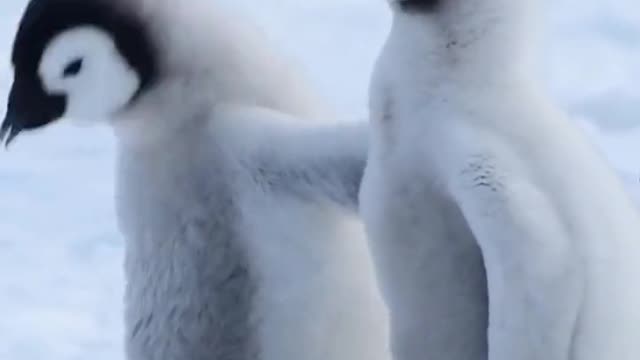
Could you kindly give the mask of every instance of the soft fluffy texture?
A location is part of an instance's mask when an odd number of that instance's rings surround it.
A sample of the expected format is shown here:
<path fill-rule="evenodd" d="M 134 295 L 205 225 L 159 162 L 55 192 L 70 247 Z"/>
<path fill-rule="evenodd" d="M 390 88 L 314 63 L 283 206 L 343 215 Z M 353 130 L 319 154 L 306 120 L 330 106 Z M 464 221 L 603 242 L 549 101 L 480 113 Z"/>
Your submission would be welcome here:
<path fill-rule="evenodd" d="M 109 133 L 103 128 L 86 129 L 60 124 L 45 131 L 25 136 L 14 144 L 8 153 L 0 152 L 0 249 L 0 260 L 6 276 L 0 277 L 0 303 L 3 319 L 0 323 L 0 354 L 6 359 L 86 359 L 107 360 L 122 359 L 122 270 L 123 242 L 114 222 L 113 199 L 113 141 Z M 591 139 L 601 146 L 638 200 L 638 159 L 640 132 L 628 128 L 637 124 L 637 84 L 640 80 L 640 54 L 636 40 L 640 34 L 640 4 L 635 0 L 577 0 L 551 1 L 547 0 L 549 24 L 542 30 L 549 35 L 540 74 L 560 104 L 581 116 L 575 120 L 587 125 Z M 341 119 L 363 119 L 366 108 L 366 91 L 373 61 L 388 30 L 389 14 L 385 1 L 349 0 L 300 1 L 294 0 L 220 0 L 220 5 L 245 13 L 253 20 L 257 20 L 275 43 L 304 64 L 303 70 L 337 108 Z M 25 1 L 0 1 L 0 57 L 8 64 L 11 37 Z M 12 77 L 10 66 L 0 66 L 0 100 L 5 98 Z M 615 132 L 606 129 L 613 125 L 627 127 Z M 592 126 L 593 120 L 605 128 Z"/>
<path fill-rule="evenodd" d="M 156 84 L 113 123 L 120 146 L 118 200 L 121 226 L 127 239 L 127 348 L 131 359 L 205 359 L 212 356 L 236 359 L 387 359 L 386 312 L 379 296 L 362 228 L 353 211 L 366 153 L 366 128 L 342 136 L 339 129 L 324 131 L 312 123 L 327 116 L 290 66 L 278 58 L 260 36 L 204 4 L 168 1 L 144 3 L 137 9 L 149 23 L 161 57 L 160 74 Z"/>
<path fill-rule="evenodd" d="M 623 186 L 595 148 L 587 140 L 583 132 L 544 95 L 529 59 L 535 48 L 529 37 L 536 31 L 530 26 L 536 17 L 533 0 L 515 3 L 501 0 L 447 0 L 433 13 L 396 12 L 391 33 L 379 60 L 372 91 L 373 136 L 369 168 L 365 176 L 363 208 L 374 242 L 393 247 L 393 237 L 381 231 L 380 215 L 402 201 L 408 210 L 405 217 L 428 229 L 430 217 L 422 216 L 434 206 L 423 197 L 409 196 L 405 188 L 413 186 L 442 196 L 455 204 L 481 248 L 487 272 L 489 303 L 489 359 L 634 359 L 640 357 L 640 344 L 634 340 L 640 332 L 640 288 L 633 285 L 640 274 L 640 217 Z M 382 202 L 373 197 L 383 189 L 389 194 Z M 391 234 L 397 236 L 412 236 L 404 229 Z M 390 220 L 385 227 L 394 229 L 399 220 Z M 396 326 L 396 309 L 391 309 L 392 323 Z M 386 279 L 385 285 L 398 280 L 398 275 Z M 466 353 L 460 359 L 474 358 Z"/>
<path fill-rule="evenodd" d="M 153 47 L 158 69 L 149 85 L 115 113 L 97 111 L 90 116 L 107 117 L 115 133 L 118 153 L 116 202 L 119 226 L 125 238 L 125 343 L 128 360 L 236 359 L 243 360 L 389 359 L 386 310 L 379 293 L 361 223 L 357 217 L 357 192 L 366 160 L 367 128 L 336 126 L 293 67 L 280 59 L 266 41 L 241 22 L 233 22 L 207 1 L 121 1 L 106 4 L 121 9 L 110 13 L 107 21 L 126 13 L 146 31 Z M 77 31 L 97 46 L 81 51 L 89 63 L 93 52 L 119 49 L 108 44 L 108 36 L 84 36 L 94 32 Z M 74 46 L 54 46 L 54 51 L 77 50 L 77 37 L 62 36 L 55 39 Z M 100 56 L 102 65 L 121 62 L 119 57 Z M 33 19 L 29 11 L 25 21 L 48 21 L 45 11 Z M 16 83 L 35 75 L 16 70 Z M 32 45 L 18 40 L 20 50 Z M 84 7 L 85 1 L 64 0 Z M 31 96 L 28 91 L 20 91 L 19 96 Z M 55 53 L 56 63 L 65 54 Z M 103 81 L 122 81 L 118 76 Z"/>

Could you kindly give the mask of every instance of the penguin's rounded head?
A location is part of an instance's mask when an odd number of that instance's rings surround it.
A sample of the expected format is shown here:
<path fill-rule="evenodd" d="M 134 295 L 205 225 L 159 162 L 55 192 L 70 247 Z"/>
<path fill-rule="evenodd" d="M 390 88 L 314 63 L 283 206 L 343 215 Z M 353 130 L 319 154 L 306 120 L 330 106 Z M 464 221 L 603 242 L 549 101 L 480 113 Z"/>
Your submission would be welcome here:
<path fill-rule="evenodd" d="M 108 119 L 132 105 L 142 93 L 146 91 L 155 80 L 157 73 L 154 47 L 142 21 L 121 6 L 119 1 L 107 0 L 32 0 L 24 12 L 15 37 L 11 59 L 14 71 L 14 79 L 7 103 L 7 113 L 0 131 L 0 141 L 11 142 L 21 131 L 40 128 L 63 117 L 78 119 Z"/>

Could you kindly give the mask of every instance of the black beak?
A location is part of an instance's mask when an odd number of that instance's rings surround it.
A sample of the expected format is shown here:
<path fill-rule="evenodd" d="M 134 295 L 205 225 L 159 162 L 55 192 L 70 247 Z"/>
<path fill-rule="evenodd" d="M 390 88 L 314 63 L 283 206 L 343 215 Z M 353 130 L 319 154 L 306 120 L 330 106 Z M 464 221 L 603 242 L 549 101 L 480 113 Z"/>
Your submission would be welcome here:
<path fill-rule="evenodd" d="M 7 111 L 5 118 L 0 128 L 0 143 L 4 142 L 6 147 L 10 146 L 9 145 L 22 130 L 20 126 L 20 121 L 14 118 L 14 115 Z"/>
<path fill-rule="evenodd" d="M 0 128 L 0 143 L 4 142 L 7 147 L 23 130 L 30 130 L 42 127 L 56 120 L 62 116 L 65 110 L 66 104 L 66 97 L 63 95 L 46 95 L 39 81 L 35 80 L 22 80 L 17 77 L 13 85 L 10 92 L 7 104 L 7 112 L 4 120 Z"/>

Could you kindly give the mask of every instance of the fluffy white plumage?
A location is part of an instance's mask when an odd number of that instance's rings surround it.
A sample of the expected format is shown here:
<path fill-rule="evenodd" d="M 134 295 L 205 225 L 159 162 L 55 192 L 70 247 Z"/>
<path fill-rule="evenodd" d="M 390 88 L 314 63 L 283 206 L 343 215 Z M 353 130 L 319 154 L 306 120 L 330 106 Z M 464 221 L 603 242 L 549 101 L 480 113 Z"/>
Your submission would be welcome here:
<path fill-rule="evenodd" d="M 18 40 L 16 48 L 20 54 L 45 53 L 40 75 L 29 74 L 29 79 L 49 73 L 66 110 L 91 109 L 83 101 L 105 101 L 91 117 L 108 118 L 118 140 L 117 206 L 120 225 L 126 239 L 126 345 L 129 360 L 199 360 L 218 359 L 241 360 L 346 360 L 359 359 L 388 360 L 387 313 L 378 290 L 361 221 L 357 217 L 357 193 L 367 157 L 367 128 L 363 124 L 342 126 L 326 121 L 328 114 L 290 66 L 272 53 L 261 36 L 236 17 L 219 13 L 206 1 L 163 0 L 117 1 L 90 0 L 102 11 L 78 1 L 73 17 L 84 13 L 107 24 L 86 28 L 84 19 L 62 26 L 63 33 L 52 35 L 53 45 L 43 42 L 44 49 L 31 49 L 31 42 Z M 126 15 L 150 34 L 158 64 L 157 77 L 123 108 L 120 93 L 87 100 L 96 85 L 102 91 L 129 89 L 136 68 L 125 54 L 118 54 L 107 30 L 114 18 Z M 33 2 L 22 28 L 21 38 L 50 36 L 31 25 L 36 21 L 50 22 L 46 16 L 73 2 Z M 14 105 L 30 96 L 52 96 L 34 85 L 26 90 L 19 88 L 24 75 L 18 73 L 10 100 L 12 115 L 4 122 L 15 130 L 25 109 Z M 106 69 L 117 69 L 107 81 L 116 85 L 93 81 Z M 106 20 L 99 17 L 111 6 L 117 7 Z M 75 71 L 65 69 L 67 63 L 76 65 Z M 38 60 L 24 55 L 25 62 Z"/>
<path fill-rule="evenodd" d="M 640 307 L 640 287 L 635 284 L 640 274 L 640 217 L 616 177 L 578 129 L 540 92 L 530 67 L 532 44 L 532 1 L 516 2 L 505 0 L 442 0 L 428 11 L 395 12 L 393 27 L 378 64 L 371 96 L 373 131 L 369 167 L 365 176 L 362 205 L 383 272 L 383 287 L 391 289 L 420 277 L 413 272 L 403 273 L 394 268 L 399 258 L 387 255 L 409 239 L 417 263 L 441 259 L 454 248 L 433 248 L 432 243 L 443 238 L 426 231 L 434 226 L 431 214 L 439 210 L 441 197 L 454 204 L 480 245 L 487 269 L 489 301 L 488 355 L 490 359 L 555 360 L 637 359 L 640 355 Z M 447 285 L 431 292 L 409 291 L 394 295 L 429 314 L 434 310 L 430 302 Z M 480 332 L 464 326 L 459 312 L 447 326 L 424 326 L 422 333 L 437 334 L 456 326 L 462 336 L 481 336 Z M 441 359 L 472 359 L 487 356 L 481 353 L 449 352 L 440 355 L 436 349 L 447 349 L 461 338 L 453 338 L 427 350 Z M 394 338 L 408 322 L 401 308 L 391 306 Z M 407 350 L 398 340 L 394 339 L 394 352 Z M 422 271 L 428 279 L 433 276 L 417 266 L 410 270 Z M 418 352 L 398 358 L 419 358 Z M 463 258 L 457 258 L 459 266 L 468 266 Z M 421 229 L 417 234 L 407 229 Z"/>
<path fill-rule="evenodd" d="M 218 106 L 205 122 L 195 122 L 174 133 L 164 142 L 155 142 L 140 149 L 125 146 L 121 149 L 119 199 L 121 223 L 128 239 L 127 248 L 129 353 L 132 359 L 176 359 L 196 354 L 196 358 L 220 357 L 268 359 L 387 359 L 386 312 L 378 293 L 361 223 L 353 211 L 363 160 L 366 131 L 363 127 L 314 129 L 269 110 L 238 106 Z M 141 329 L 148 316 L 160 320 Z M 175 342 L 183 335 L 188 341 Z M 211 312 L 201 317 L 203 308 Z"/>
<path fill-rule="evenodd" d="M 133 359 L 207 359 L 212 358 L 281 360 L 288 359 L 388 359 L 386 312 L 377 290 L 361 223 L 351 211 L 366 154 L 366 129 L 361 126 L 352 129 L 330 128 L 281 115 L 270 110 L 309 118 L 326 119 L 326 114 L 290 68 L 266 49 L 263 39 L 251 34 L 234 19 L 175 1 L 170 9 L 155 4 L 147 9 L 154 16 L 146 16 L 165 41 L 169 76 L 115 127 L 121 143 L 119 198 L 121 220 L 129 241 L 127 258 L 128 282 L 129 353 Z M 131 334 L 148 315 L 160 320 L 146 328 L 146 334 Z M 210 309 L 210 316 L 195 315 Z M 187 340 L 175 342 L 183 335 Z"/>

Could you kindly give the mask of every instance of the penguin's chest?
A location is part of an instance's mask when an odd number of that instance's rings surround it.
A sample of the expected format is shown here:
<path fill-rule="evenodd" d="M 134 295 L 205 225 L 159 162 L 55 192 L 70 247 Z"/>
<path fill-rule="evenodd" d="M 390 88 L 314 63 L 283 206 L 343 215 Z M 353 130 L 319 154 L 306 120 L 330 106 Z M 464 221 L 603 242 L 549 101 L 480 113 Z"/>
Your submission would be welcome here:
<path fill-rule="evenodd" d="M 373 237 L 393 238 L 396 250 L 402 241 L 414 241 L 423 242 L 423 234 L 441 222 L 438 208 L 445 199 L 444 190 L 433 163 L 429 144 L 425 144 L 427 137 L 419 135 L 420 129 L 409 131 L 401 124 L 374 123 L 373 130 L 374 134 L 370 150 L 370 155 L 361 190 L 361 209 L 369 230 L 375 228 Z M 407 248 L 414 248 L 420 244 L 407 244 Z"/>
<path fill-rule="evenodd" d="M 483 268 L 480 250 L 460 210 L 448 193 L 440 164 L 455 162 L 455 158 L 448 160 L 452 152 L 445 143 L 450 130 L 427 124 L 427 114 L 416 113 L 416 117 L 397 117 L 386 119 L 374 119 L 372 140 L 369 159 L 361 190 L 361 212 L 367 226 L 367 230 L 378 270 L 378 274 L 388 300 L 396 313 L 402 313 L 409 323 L 417 320 L 411 313 L 417 305 L 416 299 L 423 299 L 423 306 L 439 296 L 443 298 L 456 288 L 448 284 L 468 284 L 476 292 L 470 303 L 482 303 L 483 290 L 476 284 L 483 284 Z M 423 119 L 423 124 L 409 121 Z M 456 264 L 470 265 L 464 267 Z M 472 277 L 467 273 L 475 273 Z"/>
<path fill-rule="evenodd" d="M 131 186 L 121 189 L 120 213 L 121 225 L 126 237 L 127 245 L 125 269 L 127 278 L 126 312 L 127 351 L 132 359 L 208 359 L 213 358 L 250 359 L 255 352 L 251 312 L 256 285 L 242 242 L 237 207 L 228 189 L 212 189 L 211 180 L 206 188 L 195 182 L 177 182 L 174 187 L 160 188 L 150 184 L 145 187 Z"/>
<path fill-rule="evenodd" d="M 379 275 L 389 297 L 396 297 L 400 293 L 414 293 L 417 284 L 428 284 L 431 277 L 435 281 L 441 276 L 444 258 L 466 257 L 475 261 L 479 256 L 479 250 L 458 208 L 447 195 L 435 176 L 429 172 L 429 165 L 420 166 L 406 157 L 399 159 L 378 159 L 371 157 L 362 185 L 361 196 L 361 212 L 367 226 L 370 244 L 377 263 Z"/>

